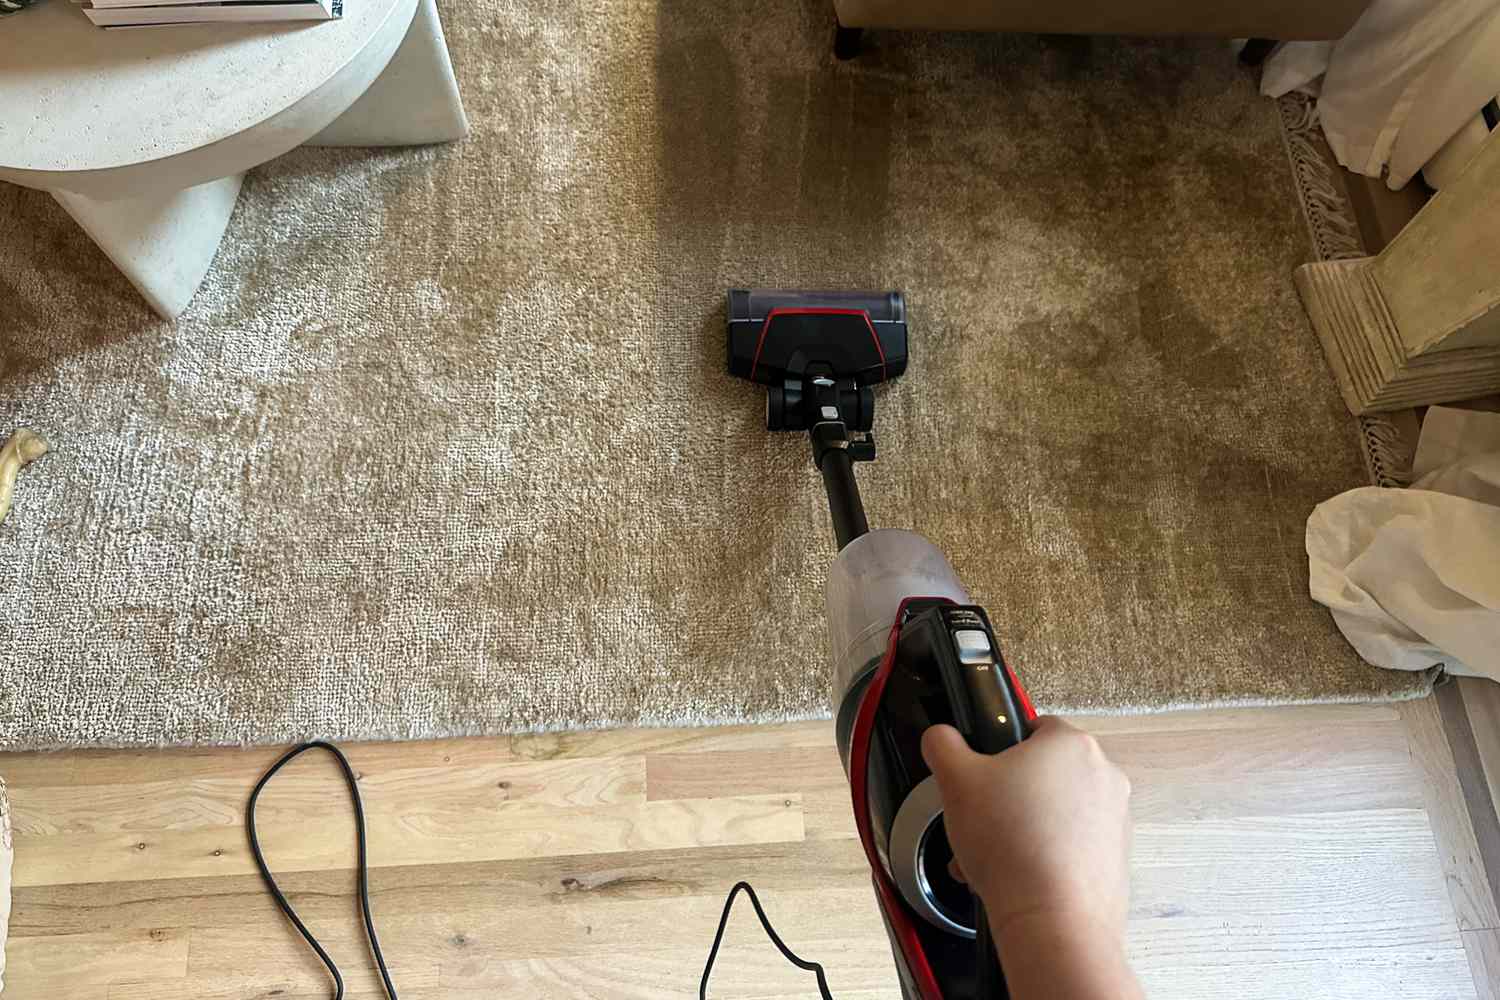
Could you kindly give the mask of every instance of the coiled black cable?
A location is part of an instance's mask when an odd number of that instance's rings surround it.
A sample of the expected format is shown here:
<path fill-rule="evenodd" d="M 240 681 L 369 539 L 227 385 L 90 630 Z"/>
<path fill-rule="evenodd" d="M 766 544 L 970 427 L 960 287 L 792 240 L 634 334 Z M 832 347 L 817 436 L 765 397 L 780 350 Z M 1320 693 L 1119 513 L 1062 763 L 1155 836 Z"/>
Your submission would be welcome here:
<path fill-rule="evenodd" d="M 309 750 L 322 749 L 332 754 L 339 764 L 350 792 L 356 822 L 358 891 L 364 928 L 387 998 L 397 1000 L 397 994 L 380 947 L 369 903 L 366 823 L 356 776 L 346 757 L 336 745 L 324 741 L 314 741 L 297 745 L 275 762 L 253 787 L 247 807 L 246 826 L 251 851 L 264 883 L 277 905 L 327 968 L 335 984 L 334 1000 L 344 998 L 344 982 L 338 967 L 302 921 L 276 882 L 265 860 L 259 841 L 255 818 L 258 798 L 271 779 L 289 762 Z M 728 894 L 700 982 L 700 1000 L 707 1000 L 708 985 L 734 903 L 740 892 L 746 893 L 767 936 L 786 959 L 800 969 L 814 973 L 822 1000 L 832 1000 L 823 965 L 800 958 L 791 951 L 772 926 L 752 886 L 743 880 L 735 884 Z"/>
<path fill-rule="evenodd" d="M 741 890 L 747 894 L 761 924 L 770 940 L 790 963 L 803 970 L 814 972 L 822 1000 L 832 1000 L 825 973 L 821 964 L 802 959 L 790 950 L 773 928 L 752 886 L 748 882 L 740 881 L 733 886 L 727 897 L 700 984 L 699 1000 L 707 1000 L 708 984 L 734 902 Z"/>
<path fill-rule="evenodd" d="M 341 1000 L 344 996 L 344 983 L 338 967 L 301 920 L 277 884 L 265 861 L 260 845 L 255 820 L 257 800 L 270 779 L 290 761 L 309 750 L 322 749 L 332 754 L 338 762 L 350 793 L 356 821 L 358 890 L 364 929 L 387 996 L 391 1000 L 397 1000 L 397 994 L 379 944 L 369 902 L 366 825 L 356 777 L 348 761 L 338 747 L 325 741 L 314 741 L 298 745 L 277 760 L 259 780 L 250 795 L 246 818 L 247 833 L 252 854 L 266 887 L 279 907 L 327 968 L 335 983 L 334 1000 Z"/>

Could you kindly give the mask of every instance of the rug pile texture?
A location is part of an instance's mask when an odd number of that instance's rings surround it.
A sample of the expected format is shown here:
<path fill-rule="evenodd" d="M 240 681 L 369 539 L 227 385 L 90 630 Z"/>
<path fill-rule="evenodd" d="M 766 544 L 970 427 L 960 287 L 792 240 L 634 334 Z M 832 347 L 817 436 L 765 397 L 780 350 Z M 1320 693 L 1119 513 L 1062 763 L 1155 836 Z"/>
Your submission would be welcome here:
<path fill-rule="evenodd" d="M 835 63 L 825 2 L 478 2 L 441 8 L 473 133 L 458 145 L 417 149 L 297 150 L 252 172 L 208 280 L 177 324 L 161 323 L 47 194 L 0 185 L 0 426 L 42 433 L 53 451 L 24 470 L 0 538 L 0 747 L 135 745 L 422 736 L 588 726 L 778 720 L 827 712 L 821 588 L 834 544 L 805 438 L 764 432 L 762 394 L 724 374 L 723 294 L 731 286 L 902 288 L 908 293 L 913 343 L 910 371 L 878 393 L 879 461 L 859 469 L 872 525 L 914 527 L 947 550 L 1043 708 L 1097 711 L 1403 697 L 1425 690 L 1426 679 L 1363 666 L 1308 594 L 1302 525 L 1315 503 L 1365 481 L 1358 440 L 1294 293 L 1292 268 L 1314 256 L 1274 103 L 1260 99 L 1223 42 L 876 33 L 859 61 Z"/>

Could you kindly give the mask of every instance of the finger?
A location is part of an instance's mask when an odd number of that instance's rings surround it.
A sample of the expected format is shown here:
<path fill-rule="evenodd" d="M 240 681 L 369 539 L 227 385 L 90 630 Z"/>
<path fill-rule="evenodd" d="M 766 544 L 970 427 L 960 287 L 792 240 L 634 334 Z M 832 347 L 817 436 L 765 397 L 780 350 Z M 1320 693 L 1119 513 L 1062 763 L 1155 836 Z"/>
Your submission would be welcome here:
<path fill-rule="evenodd" d="M 923 734 L 921 744 L 923 759 L 934 773 L 953 772 L 962 767 L 968 757 L 975 755 L 960 733 L 950 725 L 940 724 L 929 727 Z"/>
<path fill-rule="evenodd" d="M 957 858 L 953 858 L 948 863 L 947 868 L 950 876 L 960 883 L 966 884 L 966 879 Z"/>

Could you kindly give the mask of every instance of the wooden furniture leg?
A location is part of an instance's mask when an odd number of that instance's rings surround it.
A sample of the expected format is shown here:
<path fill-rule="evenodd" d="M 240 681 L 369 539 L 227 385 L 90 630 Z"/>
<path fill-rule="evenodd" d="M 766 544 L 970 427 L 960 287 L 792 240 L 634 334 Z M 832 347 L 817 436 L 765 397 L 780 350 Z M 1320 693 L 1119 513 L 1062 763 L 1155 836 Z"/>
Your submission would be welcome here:
<path fill-rule="evenodd" d="M 1295 282 L 1349 410 L 1361 414 L 1460 400 L 1500 390 L 1500 230 L 1493 221 L 1500 216 L 1500 133 L 1495 133 L 1456 180 L 1437 193 L 1377 257 L 1306 264 L 1296 270 Z"/>

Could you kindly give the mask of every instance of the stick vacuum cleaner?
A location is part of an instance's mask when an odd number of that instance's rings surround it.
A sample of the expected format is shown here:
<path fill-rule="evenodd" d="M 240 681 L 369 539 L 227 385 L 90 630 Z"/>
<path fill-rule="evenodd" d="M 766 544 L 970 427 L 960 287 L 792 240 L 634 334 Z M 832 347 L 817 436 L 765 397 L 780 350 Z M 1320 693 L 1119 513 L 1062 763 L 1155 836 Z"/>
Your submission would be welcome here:
<path fill-rule="evenodd" d="M 853 809 L 907 1000 L 990 1000 L 1008 996 L 981 905 L 948 868 L 953 855 L 946 835 L 937 784 L 920 755 L 920 737 L 931 724 L 953 724 L 977 752 L 996 754 L 1025 739 L 1035 714 L 1027 695 L 1003 657 L 988 616 L 968 595 L 943 553 L 917 533 L 899 529 L 869 530 L 854 474 L 854 463 L 875 459 L 873 385 L 904 373 L 908 360 L 907 317 L 903 293 L 752 290 L 728 292 L 727 354 L 729 373 L 766 386 L 768 431 L 807 431 L 814 463 L 822 474 L 839 550 L 825 586 L 833 660 L 831 695 L 839 750 L 851 786 Z"/>

